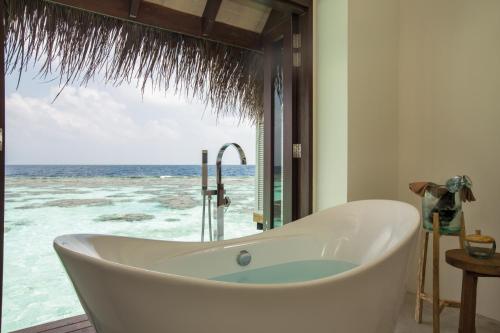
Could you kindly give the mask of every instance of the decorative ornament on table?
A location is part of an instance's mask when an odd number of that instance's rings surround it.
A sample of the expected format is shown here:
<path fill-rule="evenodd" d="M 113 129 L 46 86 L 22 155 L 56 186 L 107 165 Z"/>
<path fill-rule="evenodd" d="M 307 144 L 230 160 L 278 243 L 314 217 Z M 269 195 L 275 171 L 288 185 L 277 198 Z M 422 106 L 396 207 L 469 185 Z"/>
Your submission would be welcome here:
<path fill-rule="evenodd" d="M 437 212 L 439 214 L 440 228 L 440 233 L 443 234 L 455 235 L 461 232 L 461 220 L 462 202 L 470 202 L 476 200 L 472 192 L 472 182 L 468 176 L 464 175 L 462 176 L 456 176 L 451 178 L 446 181 L 445 185 L 441 185 L 430 182 L 414 182 L 409 185 L 410 190 L 422 197 L 422 204 L 423 226 L 425 230 L 433 231 L 433 214 Z"/>
<path fill-rule="evenodd" d="M 467 235 L 464 240 L 464 248 L 468 255 L 480 259 L 487 259 L 492 257 L 495 255 L 496 247 L 496 243 L 494 238 L 489 236 L 483 235 L 481 234 L 481 230 L 476 230 L 475 234 Z"/>

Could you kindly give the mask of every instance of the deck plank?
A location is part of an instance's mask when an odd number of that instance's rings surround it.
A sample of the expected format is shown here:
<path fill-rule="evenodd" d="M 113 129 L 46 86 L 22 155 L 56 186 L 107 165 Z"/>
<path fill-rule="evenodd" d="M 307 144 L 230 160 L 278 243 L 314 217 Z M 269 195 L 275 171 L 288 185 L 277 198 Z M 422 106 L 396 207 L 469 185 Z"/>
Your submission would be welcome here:
<path fill-rule="evenodd" d="M 86 329 L 92 329 L 93 333 L 95 331 L 93 327 L 90 323 L 89 321 L 84 321 L 82 322 L 81 322 L 56 328 L 44 331 L 42 332 L 45 333 L 64 333 L 81 332 Z"/>
<path fill-rule="evenodd" d="M 95 333 L 95 330 L 92 326 L 86 315 L 81 315 L 72 317 L 31 327 L 11 332 L 12 333 Z"/>
<path fill-rule="evenodd" d="M 91 327 L 84 328 L 80 330 L 73 332 L 71 333 L 96 333 L 96 332 L 93 326 L 89 326 Z"/>

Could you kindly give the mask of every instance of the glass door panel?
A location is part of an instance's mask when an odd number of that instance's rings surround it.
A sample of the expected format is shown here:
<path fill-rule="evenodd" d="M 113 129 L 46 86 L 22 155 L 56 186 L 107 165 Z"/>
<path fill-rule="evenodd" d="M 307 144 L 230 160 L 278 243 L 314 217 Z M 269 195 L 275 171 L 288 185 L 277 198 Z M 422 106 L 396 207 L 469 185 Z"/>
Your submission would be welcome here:
<path fill-rule="evenodd" d="M 277 57 L 275 58 L 273 84 L 273 91 L 272 95 L 273 101 L 272 105 L 273 121 L 273 126 L 274 130 L 273 137 L 274 144 L 273 173 L 273 227 L 279 227 L 283 225 L 283 169 L 283 116 L 284 111 L 283 98 L 283 90 L 282 79 L 283 75 L 282 56 L 283 52 L 282 39 L 274 44 Z"/>
<path fill-rule="evenodd" d="M 294 92 L 294 80 L 292 60 L 292 21 L 291 17 L 264 36 L 264 141 L 265 145 L 264 162 L 265 175 L 264 180 L 264 211 L 266 228 L 276 228 L 292 221 L 293 166 L 292 151 Z"/>

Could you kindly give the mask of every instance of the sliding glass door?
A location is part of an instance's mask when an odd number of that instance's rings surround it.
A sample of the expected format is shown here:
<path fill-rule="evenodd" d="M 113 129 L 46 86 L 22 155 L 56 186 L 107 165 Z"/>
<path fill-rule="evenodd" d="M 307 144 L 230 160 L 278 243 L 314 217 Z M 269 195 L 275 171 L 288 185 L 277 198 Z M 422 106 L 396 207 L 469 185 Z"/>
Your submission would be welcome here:
<path fill-rule="evenodd" d="M 310 10 L 299 13 L 289 13 L 285 15 L 271 15 L 263 35 L 264 61 L 264 216 L 266 229 L 278 227 L 310 214 L 312 210 L 312 18 Z"/>

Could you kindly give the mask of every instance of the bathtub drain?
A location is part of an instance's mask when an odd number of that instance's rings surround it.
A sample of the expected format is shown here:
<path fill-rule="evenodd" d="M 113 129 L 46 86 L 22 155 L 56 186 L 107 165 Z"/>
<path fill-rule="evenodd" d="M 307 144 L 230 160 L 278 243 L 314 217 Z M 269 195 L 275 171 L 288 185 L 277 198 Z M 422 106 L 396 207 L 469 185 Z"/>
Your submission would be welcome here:
<path fill-rule="evenodd" d="M 237 256 L 236 260 L 239 266 L 246 266 L 250 263 L 252 258 L 249 252 L 245 250 L 242 250 Z"/>

